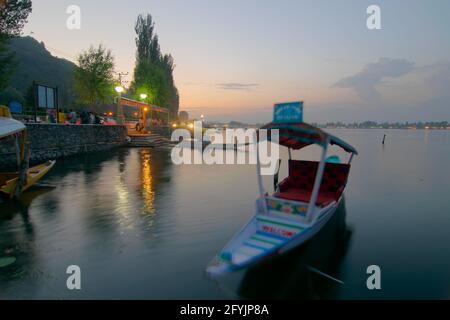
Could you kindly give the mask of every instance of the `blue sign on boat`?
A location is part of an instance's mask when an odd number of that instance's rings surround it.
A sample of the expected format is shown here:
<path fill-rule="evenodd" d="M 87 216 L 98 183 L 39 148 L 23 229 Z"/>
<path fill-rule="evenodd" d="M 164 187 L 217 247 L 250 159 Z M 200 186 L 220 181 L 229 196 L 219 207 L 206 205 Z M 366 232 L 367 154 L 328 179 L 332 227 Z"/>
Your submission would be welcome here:
<path fill-rule="evenodd" d="M 292 102 L 275 104 L 274 111 L 274 115 L 273 122 L 278 123 L 292 123 L 303 122 L 303 102 L 299 101 L 300 102 Z"/>

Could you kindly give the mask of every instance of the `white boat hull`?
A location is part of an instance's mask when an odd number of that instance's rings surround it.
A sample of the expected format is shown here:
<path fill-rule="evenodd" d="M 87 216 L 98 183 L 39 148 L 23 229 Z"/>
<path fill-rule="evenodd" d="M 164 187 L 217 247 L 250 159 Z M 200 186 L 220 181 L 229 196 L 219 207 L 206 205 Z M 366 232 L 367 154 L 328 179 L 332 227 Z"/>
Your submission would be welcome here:
<path fill-rule="evenodd" d="M 293 223 L 293 220 L 274 218 L 269 215 L 256 215 L 252 219 L 229 243 L 221 252 L 208 266 L 206 272 L 211 277 L 215 277 L 250 267 L 274 256 L 283 254 L 305 243 L 313 237 L 325 226 L 335 213 L 342 199 L 341 197 L 338 201 L 323 209 L 318 214 L 319 218 L 313 223 L 309 225 L 305 225 L 300 223 Z M 261 222 L 265 222 L 266 217 L 273 221 L 270 222 L 283 226 L 281 227 L 288 231 L 297 228 L 303 228 L 291 237 L 283 238 L 276 235 L 265 233 L 258 229 Z"/>

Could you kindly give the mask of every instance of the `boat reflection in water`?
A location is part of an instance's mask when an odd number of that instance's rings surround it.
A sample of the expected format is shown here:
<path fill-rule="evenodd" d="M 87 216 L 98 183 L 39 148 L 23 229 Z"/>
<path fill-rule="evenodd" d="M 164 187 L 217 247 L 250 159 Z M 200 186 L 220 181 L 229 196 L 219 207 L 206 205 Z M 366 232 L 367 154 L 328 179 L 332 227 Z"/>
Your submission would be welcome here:
<path fill-rule="evenodd" d="M 21 198 L 14 201 L 0 199 L 0 230 L 3 230 L 3 224 L 8 224 L 15 219 L 20 226 L 13 231 L 9 232 L 8 228 L 2 232 L 0 240 L 0 282 L 3 286 L 10 282 L 21 278 L 26 271 L 27 266 L 33 264 L 37 264 L 39 259 L 35 249 L 37 248 L 34 243 L 36 238 L 36 224 L 30 213 L 30 205 L 37 199 L 55 190 L 53 186 L 40 185 L 35 185 L 21 196 Z M 17 260 L 23 268 L 15 268 Z M 5 298 L 0 292 L 0 300 Z M 10 262 L 5 264 L 5 260 Z M 11 263 L 12 267 L 8 268 Z"/>
<path fill-rule="evenodd" d="M 239 296 L 243 298 L 256 299 L 322 299 L 332 298 L 343 284 L 339 282 L 339 272 L 341 264 L 350 243 L 352 232 L 346 224 L 346 210 L 344 198 L 334 217 L 327 224 L 312 240 L 284 255 L 278 256 L 250 269 L 246 272 L 238 290 Z"/>

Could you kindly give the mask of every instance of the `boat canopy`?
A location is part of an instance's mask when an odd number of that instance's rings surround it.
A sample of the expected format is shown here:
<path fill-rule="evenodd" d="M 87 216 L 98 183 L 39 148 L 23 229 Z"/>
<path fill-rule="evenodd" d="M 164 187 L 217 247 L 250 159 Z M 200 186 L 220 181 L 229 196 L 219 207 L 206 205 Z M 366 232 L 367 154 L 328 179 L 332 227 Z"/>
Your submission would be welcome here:
<path fill-rule="evenodd" d="M 18 121 L 11 118 L 4 117 L 0 117 L 0 139 L 20 132 L 26 129 L 25 125 L 21 122 Z"/>
<path fill-rule="evenodd" d="M 262 127 L 261 129 L 269 130 L 279 130 L 279 144 L 286 147 L 297 150 L 313 144 L 324 146 L 329 142 L 330 144 L 339 146 L 347 152 L 357 155 L 358 153 L 356 149 L 341 139 L 307 123 L 276 123 L 272 122 Z M 267 138 L 270 142 L 270 133 Z"/>

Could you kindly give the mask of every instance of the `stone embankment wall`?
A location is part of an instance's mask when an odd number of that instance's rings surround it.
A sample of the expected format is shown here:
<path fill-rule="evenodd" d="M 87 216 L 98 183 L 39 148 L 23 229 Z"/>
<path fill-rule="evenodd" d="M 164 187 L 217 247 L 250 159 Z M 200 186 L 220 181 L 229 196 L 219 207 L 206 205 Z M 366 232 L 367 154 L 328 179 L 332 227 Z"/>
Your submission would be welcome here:
<path fill-rule="evenodd" d="M 33 124 L 27 124 L 27 136 L 31 146 L 31 163 L 43 162 L 47 160 L 83 153 L 101 151 L 126 144 L 127 133 L 126 126 L 82 125 Z M 0 140 L 0 168 L 14 165 L 16 162 L 16 151 L 14 140 Z"/>

